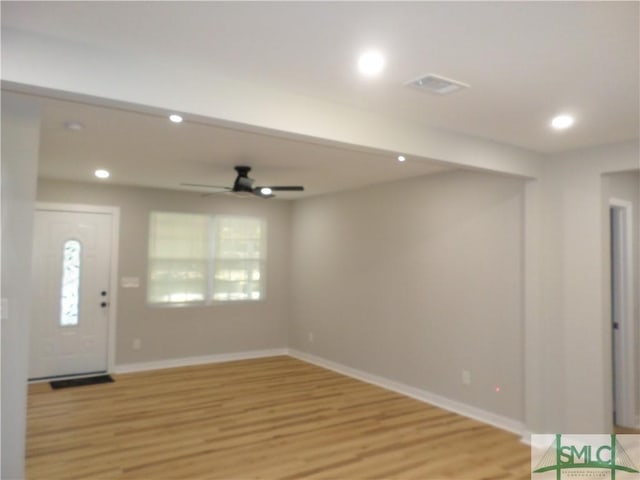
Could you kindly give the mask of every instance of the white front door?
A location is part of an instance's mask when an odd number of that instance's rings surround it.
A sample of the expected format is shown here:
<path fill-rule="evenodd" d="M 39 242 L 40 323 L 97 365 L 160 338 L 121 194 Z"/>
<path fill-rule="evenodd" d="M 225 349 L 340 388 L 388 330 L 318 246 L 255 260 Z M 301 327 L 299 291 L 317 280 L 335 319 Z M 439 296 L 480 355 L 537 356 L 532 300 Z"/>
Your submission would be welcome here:
<path fill-rule="evenodd" d="M 63 211 L 37 210 L 35 215 L 33 261 L 33 300 L 31 328 L 29 379 L 87 374 L 107 371 L 108 367 L 109 298 L 112 221 L 112 214 Z"/>

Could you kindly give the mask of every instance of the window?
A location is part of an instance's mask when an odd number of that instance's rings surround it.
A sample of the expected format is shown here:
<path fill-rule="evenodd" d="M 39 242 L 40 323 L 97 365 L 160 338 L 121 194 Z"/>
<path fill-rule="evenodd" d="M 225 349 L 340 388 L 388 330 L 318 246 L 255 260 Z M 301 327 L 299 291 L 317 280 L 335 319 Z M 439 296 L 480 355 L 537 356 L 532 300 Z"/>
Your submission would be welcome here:
<path fill-rule="evenodd" d="M 79 319 L 80 275 L 81 259 L 81 245 L 79 241 L 75 240 L 67 240 L 63 246 L 63 257 L 61 287 L 59 326 L 74 326 L 78 325 Z"/>
<path fill-rule="evenodd" d="M 232 216 L 216 216 L 176 213 L 152 212 L 150 220 L 148 293 L 148 302 L 154 304 L 171 304 L 208 303 L 218 301 L 257 300 L 264 298 L 264 280 L 266 241 L 265 222 L 260 218 Z"/>
<path fill-rule="evenodd" d="M 150 303 L 204 302 L 207 298 L 209 251 L 209 216 L 152 212 L 150 222 L 148 299 Z"/>
<path fill-rule="evenodd" d="M 214 265 L 213 300 L 259 300 L 262 295 L 262 273 L 264 269 L 263 238 L 263 225 L 261 221 L 253 218 L 224 216 L 215 218 Z"/>

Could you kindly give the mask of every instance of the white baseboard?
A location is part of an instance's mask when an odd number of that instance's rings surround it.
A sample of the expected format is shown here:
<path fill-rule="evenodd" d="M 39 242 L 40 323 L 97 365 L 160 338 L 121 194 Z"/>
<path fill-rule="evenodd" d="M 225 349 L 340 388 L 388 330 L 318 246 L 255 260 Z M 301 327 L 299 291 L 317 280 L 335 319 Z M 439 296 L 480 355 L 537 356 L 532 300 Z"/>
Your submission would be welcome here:
<path fill-rule="evenodd" d="M 529 446 L 533 446 L 532 437 L 534 435 L 531 431 L 527 430 L 521 431 L 521 435 L 520 442 L 524 444 Z"/>
<path fill-rule="evenodd" d="M 299 359 L 378 386 L 410 397 L 441 408 L 479 421 L 516 434 L 521 436 L 524 442 L 525 429 L 522 422 L 486 411 L 427 391 L 359 370 L 307 353 L 293 349 L 289 349 L 289 355 Z"/>
<path fill-rule="evenodd" d="M 155 361 L 116 365 L 113 373 L 119 374 L 180 367 L 200 365 L 206 364 L 268 357 L 284 355 L 289 355 L 288 348 L 279 348 L 277 349 L 259 350 L 200 356 L 179 358 Z"/>

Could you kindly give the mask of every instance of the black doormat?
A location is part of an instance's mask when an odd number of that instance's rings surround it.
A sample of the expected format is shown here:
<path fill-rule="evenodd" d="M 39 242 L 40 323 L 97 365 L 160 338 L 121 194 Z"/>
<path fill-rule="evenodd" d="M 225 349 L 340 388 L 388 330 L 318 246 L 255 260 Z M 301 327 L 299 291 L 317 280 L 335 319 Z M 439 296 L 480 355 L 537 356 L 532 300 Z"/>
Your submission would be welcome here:
<path fill-rule="evenodd" d="M 101 375 L 99 376 L 89 377 L 85 378 L 69 379 L 65 380 L 51 381 L 50 384 L 53 389 L 57 389 L 73 387 L 79 386 L 90 385 L 114 382 L 113 378 L 109 375 Z"/>

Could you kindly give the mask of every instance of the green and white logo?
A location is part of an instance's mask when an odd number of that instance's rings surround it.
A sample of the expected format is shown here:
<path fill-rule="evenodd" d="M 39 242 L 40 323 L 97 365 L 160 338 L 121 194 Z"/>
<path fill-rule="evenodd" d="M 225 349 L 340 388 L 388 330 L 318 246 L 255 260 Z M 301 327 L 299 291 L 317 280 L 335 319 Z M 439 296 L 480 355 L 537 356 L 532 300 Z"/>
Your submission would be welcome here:
<path fill-rule="evenodd" d="M 640 462 L 640 435 L 557 435 L 532 435 L 532 479 L 537 480 L 553 479 L 554 475 L 556 480 L 567 479 L 587 479 L 640 480 L 640 471 L 637 466 Z M 539 449 L 543 445 L 549 445 L 546 449 Z"/>

